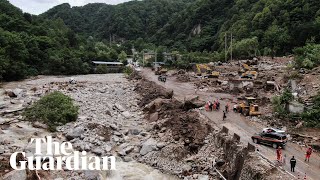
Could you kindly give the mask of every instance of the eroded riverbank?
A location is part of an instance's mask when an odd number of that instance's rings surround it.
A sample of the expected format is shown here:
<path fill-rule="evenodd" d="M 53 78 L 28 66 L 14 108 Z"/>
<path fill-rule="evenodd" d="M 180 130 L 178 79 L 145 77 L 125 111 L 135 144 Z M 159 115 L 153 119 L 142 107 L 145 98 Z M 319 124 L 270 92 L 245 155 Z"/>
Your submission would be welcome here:
<path fill-rule="evenodd" d="M 106 173 L 110 178 L 117 179 L 140 179 L 144 177 L 148 179 L 175 179 L 174 176 L 163 174 L 159 171 L 138 162 L 140 154 L 140 150 L 144 142 L 150 138 L 151 134 L 146 130 L 148 127 L 143 118 L 143 113 L 138 105 L 140 97 L 134 90 L 136 83 L 129 82 L 122 74 L 110 74 L 106 75 L 97 75 L 75 76 L 76 84 L 69 84 L 70 77 L 39 77 L 39 79 L 27 80 L 19 82 L 6 83 L 1 91 L 1 107 L 0 112 L 2 116 L 0 120 L 1 128 L 0 135 L 1 139 L 0 152 L 1 161 L 8 164 L 8 158 L 13 152 L 25 150 L 30 154 L 33 150 L 27 147 L 28 141 L 31 137 L 36 138 L 42 138 L 47 135 L 52 135 L 55 141 L 70 141 L 76 150 L 90 152 L 98 156 L 109 156 L 113 155 L 117 156 L 118 166 L 116 172 L 109 173 L 103 172 L 92 172 L 86 171 L 43 174 L 44 178 L 48 179 L 61 178 L 68 178 L 93 179 L 96 177 L 107 178 Z M 59 91 L 73 98 L 75 102 L 80 108 L 77 121 L 58 127 L 58 131 L 54 133 L 47 132 L 44 124 L 38 123 L 33 124 L 22 121 L 21 111 L 39 99 L 43 95 L 55 91 Z M 22 179 L 29 175 L 22 172 L 18 172 L 8 177 L 9 179 L 18 176 Z M 1 174 L 8 173 L 11 169 L 7 166 L 1 166 Z M 18 97 L 9 97 L 8 92 L 14 92 Z"/>

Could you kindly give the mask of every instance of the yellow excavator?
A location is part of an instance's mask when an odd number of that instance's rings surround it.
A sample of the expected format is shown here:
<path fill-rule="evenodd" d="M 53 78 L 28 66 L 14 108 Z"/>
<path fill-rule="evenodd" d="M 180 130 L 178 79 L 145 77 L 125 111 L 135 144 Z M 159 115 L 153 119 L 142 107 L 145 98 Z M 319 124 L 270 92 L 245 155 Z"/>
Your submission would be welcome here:
<path fill-rule="evenodd" d="M 210 78 L 218 78 L 220 75 L 220 73 L 216 71 L 213 71 L 210 67 L 205 64 L 196 64 L 196 75 L 198 76 L 202 76 Z"/>
<path fill-rule="evenodd" d="M 253 97 L 246 97 L 244 102 L 240 103 L 237 108 L 238 112 L 246 116 L 254 116 L 261 115 L 261 112 L 259 110 L 259 106 L 256 104 L 254 104 L 254 101 L 257 99 Z"/>
<path fill-rule="evenodd" d="M 167 69 L 160 66 L 156 66 L 158 67 L 155 67 L 155 75 L 162 75 L 166 74 L 168 70 Z"/>
<path fill-rule="evenodd" d="M 241 76 L 241 78 L 252 79 L 256 79 L 258 74 L 257 71 L 253 71 L 250 66 L 244 63 L 242 65 L 242 69 L 240 70 Z"/>

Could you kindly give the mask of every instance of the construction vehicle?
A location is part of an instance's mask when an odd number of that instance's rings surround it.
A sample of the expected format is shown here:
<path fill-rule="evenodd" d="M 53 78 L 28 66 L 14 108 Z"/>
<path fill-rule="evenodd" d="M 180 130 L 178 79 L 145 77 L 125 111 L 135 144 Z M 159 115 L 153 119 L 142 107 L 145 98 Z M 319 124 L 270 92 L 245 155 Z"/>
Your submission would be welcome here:
<path fill-rule="evenodd" d="M 156 66 L 158 67 L 155 67 L 155 75 L 161 75 L 166 74 L 168 70 L 167 69 L 160 66 Z"/>
<path fill-rule="evenodd" d="M 253 70 L 250 66 L 244 63 L 242 64 L 242 68 L 239 72 L 241 73 L 241 77 L 240 75 L 241 78 L 252 79 L 256 79 L 258 74 L 257 71 Z"/>
<path fill-rule="evenodd" d="M 220 75 L 220 73 L 216 71 L 213 71 L 210 67 L 205 64 L 195 64 L 196 68 L 196 74 L 197 76 L 201 76 L 211 78 L 218 78 Z"/>
<path fill-rule="evenodd" d="M 244 102 L 240 103 L 237 108 L 238 112 L 246 116 L 254 116 L 261 115 L 261 112 L 259 112 L 259 106 L 256 104 L 254 104 L 254 101 L 257 99 L 253 97 L 246 97 Z"/>
<path fill-rule="evenodd" d="M 241 78 L 252 79 L 256 79 L 257 77 L 257 71 L 247 71 L 241 74 Z"/>
<path fill-rule="evenodd" d="M 209 71 L 207 75 L 208 75 L 208 78 L 219 78 L 220 74 L 218 71 Z"/>

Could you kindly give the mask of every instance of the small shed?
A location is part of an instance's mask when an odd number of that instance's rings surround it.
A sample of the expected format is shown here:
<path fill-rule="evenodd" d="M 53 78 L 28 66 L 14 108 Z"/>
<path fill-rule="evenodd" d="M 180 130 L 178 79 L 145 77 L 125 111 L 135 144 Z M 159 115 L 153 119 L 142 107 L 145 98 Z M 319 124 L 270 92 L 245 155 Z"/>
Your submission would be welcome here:
<path fill-rule="evenodd" d="M 92 61 L 92 62 L 94 65 L 94 71 L 96 72 L 98 67 L 100 66 L 104 68 L 102 68 L 105 72 L 106 73 L 117 73 L 121 72 L 123 67 L 123 63 L 119 62 L 112 62 L 96 61 Z"/>

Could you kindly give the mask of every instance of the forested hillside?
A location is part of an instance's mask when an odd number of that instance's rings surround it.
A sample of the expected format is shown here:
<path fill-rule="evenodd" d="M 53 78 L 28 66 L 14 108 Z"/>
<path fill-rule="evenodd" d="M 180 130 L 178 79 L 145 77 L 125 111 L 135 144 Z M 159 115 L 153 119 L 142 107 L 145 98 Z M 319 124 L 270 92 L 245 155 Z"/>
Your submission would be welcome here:
<path fill-rule="evenodd" d="M 95 60 L 114 61 L 118 60 L 118 56 L 123 54 L 120 47 L 114 46 L 108 46 L 101 42 L 96 41 L 91 37 L 85 37 L 77 35 L 74 31 L 67 27 L 61 19 L 53 20 L 47 20 L 43 18 L 24 13 L 19 9 L 10 4 L 7 0 L 0 0 L 0 81 L 4 80 L 6 81 L 22 79 L 31 76 L 41 74 L 83 74 L 88 73 L 92 70 L 91 61 Z"/>
<path fill-rule="evenodd" d="M 228 33 L 228 42 L 230 42 L 230 35 L 232 32 L 235 44 L 235 56 L 243 57 L 250 56 L 254 53 L 258 55 L 284 55 L 288 53 L 292 53 L 293 48 L 302 46 L 309 42 L 320 42 L 320 3 L 316 0 L 198 0 L 194 1 L 180 0 L 176 1 L 160 0 L 147 0 L 143 1 L 134 1 L 113 6 L 101 4 L 92 4 L 82 7 L 77 7 L 71 8 L 67 3 L 56 7 L 43 14 L 44 17 L 53 18 L 61 17 L 67 25 L 77 32 L 109 40 L 111 34 L 123 40 L 134 40 L 140 37 L 144 39 L 144 41 L 166 46 L 172 49 L 192 51 L 221 51 L 224 47 L 224 39 L 225 33 Z M 243 46 L 250 46 L 248 51 L 243 51 Z"/>
<path fill-rule="evenodd" d="M 218 50 L 224 48 L 224 36 L 226 32 L 230 34 L 232 32 L 236 41 L 239 42 L 247 38 L 252 38 L 256 37 L 258 41 L 260 53 L 268 55 L 273 54 L 278 55 L 282 55 L 286 53 L 290 53 L 294 47 L 303 46 L 308 41 L 320 42 L 320 3 L 316 0 L 200 0 L 195 3 L 180 13 L 180 15 L 173 19 L 162 29 L 156 34 L 154 40 L 168 46 L 174 46 L 180 48 L 186 48 L 189 50 Z M 192 33 L 195 27 L 201 27 L 200 33 Z"/>
<path fill-rule="evenodd" d="M 143 38 L 147 39 L 152 36 L 179 12 L 195 0 L 146 0 L 144 1 L 132 1 L 117 5 L 110 5 L 99 3 L 88 4 L 82 7 L 73 7 L 71 8 L 69 4 L 62 4 L 53 8 L 40 16 L 53 19 L 62 18 L 66 24 L 76 32 L 89 36 L 93 36 L 102 39 L 110 40 L 110 36 L 116 40 L 134 40 L 138 38 Z"/>
<path fill-rule="evenodd" d="M 176 51 L 173 53 L 184 55 L 175 64 L 182 67 L 190 62 L 204 62 L 224 60 L 224 48 L 225 34 L 227 34 L 228 50 L 230 54 L 230 35 L 233 34 L 233 58 L 246 58 L 261 55 L 279 56 L 293 53 L 297 55 L 297 66 L 311 68 L 319 64 L 320 53 L 318 53 L 320 38 L 320 3 L 316 0 L 174 0 L 155 0 L 133 1 L 116 5 L 111 5 L 96 3 L 80 7 L 72 7 L 68 4 L 62 4 L 51 9 L 39 16 L 35 16 L 25 13 L 13 6 L 6 0 L 0 0 L 0 80 L 15 80 L 24 78 L 30 75 L 45 74 L 75 74 L 88 73 L 92 70 L 91 65 L 92 60 L 114 61 L 125 58 L 127 53 L 131 53 L 132 46 L 139 51 L 146 49 L 157 50 L 160 59 L 163 51 Z"/>

